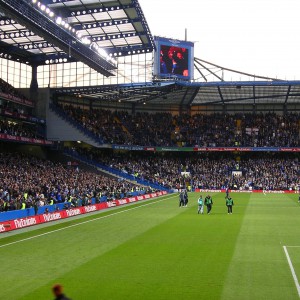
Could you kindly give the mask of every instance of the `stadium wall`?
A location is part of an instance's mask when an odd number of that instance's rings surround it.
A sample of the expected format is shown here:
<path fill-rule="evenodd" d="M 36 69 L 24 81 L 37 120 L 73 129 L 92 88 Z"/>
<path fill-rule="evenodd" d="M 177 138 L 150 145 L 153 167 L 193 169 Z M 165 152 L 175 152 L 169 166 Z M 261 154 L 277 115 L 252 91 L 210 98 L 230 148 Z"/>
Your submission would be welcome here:
<path fill-rule="evenodd" d="M 47 159 L 48 155 L 48 148 L 43 146 L 29 144 L 31 145 L 24 144 L 7 142 L 1 141 L 0 144 L 0 150 L 3 154 L 3 152 L 12 153 L 19 153 L 28 155 L 40 158 L 41 159 Z"/>
<path fill-rule="evenodd" d="M 296 190 L 229 190 L 230 193 L 255 193 L 274 194 L 297 194 L 300 192 Z M 224 189 L 215 189 L 217 190 L 211 189 L 195 189 L 195 192 L 204 192 L 209 193 L 216 192 L 221 193 L 219 192 L 226 193 L 226 190 Z"/>
<path fill-rule="evenodd" d="M 191 114 L 204 113 L 233 113 L 242 112 L 246 113 L 253 112 L 266 112 L 264 113 L 273 112 L 280 115 L 282 115 L 285 111 L 290 112 L 295 112 L 300 111 L 300 105 L 294 104 L 287 104 L 285 108 L 282 104 L 278 104 L 272 103 L 274 104 L 257 104 L 254 106 L 251 104 L 235 104 L 237 105 L 230 104 L 220 105 L 216 104 L 209 106 L 191 106 Z"/>
<path fill-rule="evenodd" d="M 89 108 L 98 109 L 102 109 L 114 111 L 128 111 L 130 114 L 134 112 L 146 112 L 151 113 L 164 112 L 168 112 L 174 115 L 179 114 L 180 109 L 180 105 L 172 105 L 168 104 L 164 105 L 151 105 L 149 102 L 145 105 L 141 103 L 132 104 L 124 102 L 96 100 L 88 100 L 84 98 L 73 98 L 69 96 L 61 97 L 58 102 L 62 104 L 71 105 L 78 107 L 82 109 L 91 109 Z"/>
<path fill-rule="evenodd" d="M 217 104 L 201 106 L 182 106 L 174 104 L 166 104 L 154 105 L 149 102 L 145 105 L 141 103 L 135 103 L 133 104 L 124 102 L 97 100 L 89 100 L 86 98 L 73 97 L 69 96 L 59 97 L 58 103 L 71 104 L 75 106 L 78 106 L 82 109 L 105 109 L 113 111 L 117 110 L 124 111 L 128 111 L 129 113 L 140 112 L 156 113 L 159 112 L 168 112 L 174 115 L 182 113 L 195 114 L 199 113 L 203 114 L 220 113 L 233 113 L 242 112 L 246 113 L 253 112 L 274 112 L 278 114 L 282 114 L 286 111 L 291 112 L 295 112 L 300 111 L 300 105 L 296 104 L 288 104 L 285 106 L 282 104 L 256 104 L 255 106 L 251 104 L 229 104 L 221 105 Z"/>
<path fill-rule="evenodd" d="M 23 211 L 18 211 L 19 215 L 15 214 L 15 218 L 9 221 L 0 221 L 0 233 L 2 233 L 13 230 L 20 229 L 30 226 L 71 217 L 101 210 L 108 208 L 115 207 L 143 200 L 147 200 L 161 196 L 167 194 L 167 192 L 156 192 L 151 194 L 135 196 L 118 200 L 89 205 L 90 206 L 83 206 L 75 208 L 65 209 L 67 210 L 54 211 L 50 213 L 45 213 L 38 215 L 34 215 L 33 207 L 31 209 L 33 214 L 29 215 L 25 215 Z"/>

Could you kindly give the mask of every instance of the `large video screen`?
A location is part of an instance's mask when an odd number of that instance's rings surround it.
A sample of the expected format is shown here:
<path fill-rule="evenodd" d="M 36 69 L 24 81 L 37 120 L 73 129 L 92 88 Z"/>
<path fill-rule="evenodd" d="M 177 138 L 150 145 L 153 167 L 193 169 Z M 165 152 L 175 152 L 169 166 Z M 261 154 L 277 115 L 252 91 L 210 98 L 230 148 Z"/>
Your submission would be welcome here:
<path fill-rule="evenodd" d="M 189 80 L 193 78 L 193 50 L 194 44 L 190 42 L 176 40 L 163 38 L 159 37 L 155 37 L 156 51 L 155 55 L 154 74 L 156 76 L 159 78 L 172 78 L 177 77 L 183 79 Z"/>

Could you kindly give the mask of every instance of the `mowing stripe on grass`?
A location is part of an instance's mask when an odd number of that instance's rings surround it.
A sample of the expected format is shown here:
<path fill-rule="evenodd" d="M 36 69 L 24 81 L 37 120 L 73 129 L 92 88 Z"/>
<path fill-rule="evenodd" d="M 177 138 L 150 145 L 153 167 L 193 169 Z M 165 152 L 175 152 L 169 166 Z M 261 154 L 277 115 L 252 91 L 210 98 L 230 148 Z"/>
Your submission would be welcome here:
<path fill-rule="evenodd" d="M 43 236 L 60 231 L 77 226 L 88 223 L 98 220 L 113 216 L 126 212 L 137 209 L 143 207 L 158 203 L 175 197 L 175 196 L 178 197 L 178 195 L 174 195 L 170 197 L 165 197 L 164 199 L 158 200 L 157 201 L 145 204 L 141 204 L 141 205 L 130 208 L 120 211 L 104 216 L 99 217 L 94 219 L 81 222 L 74 224 L 58 229 L 53 230 L 45 233 L 40 234 L 30 237 L 16 241 L 12 242 L 2 245 L 0 245 L 0 249 L 1 248 L 29 240 Z"/>
<path fill-rule="evenodd" d="M 286 258 L 282 250 L 281 246 L 286 245 L 299 245 L 296 238 L 298 232 L 293 228 L 299 228 L 300 223 L 299 216 L 299 207 L 295 203 L 294 198 L 287 197 L 286 195 L 273 195 L 273 197 L 268 197 L 258 194 L 251 194 L 248 204 L 244 211 L 245 215 L 236 244 L 231 263 L 228 270 L 221 299 L 232 300 L 241 299 L 245 300 L 258 299 L 271 299 L 275 300 L 288 299 L 299 299 L 299 291 L 295 290 L 295 285 L 290 274 L 290 270 L 287 266 L 286 262 Z"/>
<path fill-rule="evenodd" d="M 297 276 L 296 274 L 291 260 L 287 249 L 287 246 L 283 246 L 284 251 L 290 268 L 293 278 L 294 281 L 298 292 L 298 296 L 300 297 L 300 287 Z M 292 246 L 295 247 L 299 247 L 297 246 Z"/>

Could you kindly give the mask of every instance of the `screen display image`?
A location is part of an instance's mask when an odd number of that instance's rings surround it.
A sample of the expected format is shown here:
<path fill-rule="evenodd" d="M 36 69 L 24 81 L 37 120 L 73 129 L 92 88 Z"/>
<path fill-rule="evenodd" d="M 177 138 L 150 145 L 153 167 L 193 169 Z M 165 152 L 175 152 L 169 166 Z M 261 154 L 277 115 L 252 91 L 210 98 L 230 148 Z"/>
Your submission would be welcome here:
<path fill-rule="evenodd" d="M 171 46 L 161 45 L 160 54 L 160 73 L 163 74 L 169 74 L 180 75 L 186 77 L 190 76 L 189 75 L 189 62 L 188 57 L 189 59 L 188 49 L 186 48 L 177 47 Z"/>
<path fill-rule="evenodd" d="M 188 80 L 193 79 L 193 74 L 194 44 L 191 42 L 171 39 L 159 37 L 154 37 L 156 48 L 154 59 L 154 74 L 157 78 L 166 79 L 172 79 L 176 78 L 184 80 Z"/>

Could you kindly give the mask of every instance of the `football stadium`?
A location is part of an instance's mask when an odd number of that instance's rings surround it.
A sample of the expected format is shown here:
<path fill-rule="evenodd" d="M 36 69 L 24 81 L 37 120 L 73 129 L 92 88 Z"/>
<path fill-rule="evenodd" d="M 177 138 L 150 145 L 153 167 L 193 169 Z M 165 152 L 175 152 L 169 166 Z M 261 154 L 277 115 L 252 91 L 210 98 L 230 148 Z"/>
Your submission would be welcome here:
<path fill-rule="evenodd" d="M 153 35 L 140 0 L 0 0 L 0 232 L 1 282 L 0 299 L 61 299 L 84 300 L 89 299 L 136 300 L 159 299 L 282 300 L 299 299 L 300 295 L 300 118 L 300 80 L 283 80 L 225 67 L 196 56 L 197 43 L 184 39 Z M 241 80 L 225 80 L 227 74 L 236 74 Z"/>

